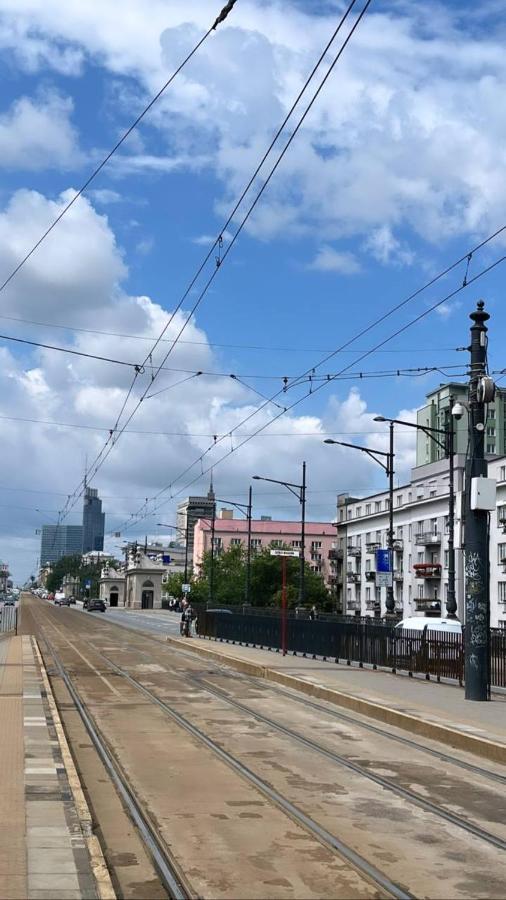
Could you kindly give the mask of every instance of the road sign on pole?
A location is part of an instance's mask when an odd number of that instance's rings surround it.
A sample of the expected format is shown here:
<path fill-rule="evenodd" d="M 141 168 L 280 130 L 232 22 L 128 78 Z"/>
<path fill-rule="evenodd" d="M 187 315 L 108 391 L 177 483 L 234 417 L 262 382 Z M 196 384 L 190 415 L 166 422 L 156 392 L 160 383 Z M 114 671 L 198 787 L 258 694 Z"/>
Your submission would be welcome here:
<path fill-rule="evenodd" d="M 375 581 L 376 587 L 384 587 L 389 588 L 393 586 L 393 574 L 391 566 L 391 553 L 389 549 L 376 549 L 376 572 Z"/>
<path fill-rule="evenodd" d="M 182 592 L 185 593 L 189 593 L 191 590 L 191 585 L 189 584 L 182 584 Z"/>
<path fill-rule="evenodd" d="M 300 558 L 300 551 L 294 550 L 275 549 L 271 549 L 269 554 L 273 556 L 286 557 L 291 557 Z"/>

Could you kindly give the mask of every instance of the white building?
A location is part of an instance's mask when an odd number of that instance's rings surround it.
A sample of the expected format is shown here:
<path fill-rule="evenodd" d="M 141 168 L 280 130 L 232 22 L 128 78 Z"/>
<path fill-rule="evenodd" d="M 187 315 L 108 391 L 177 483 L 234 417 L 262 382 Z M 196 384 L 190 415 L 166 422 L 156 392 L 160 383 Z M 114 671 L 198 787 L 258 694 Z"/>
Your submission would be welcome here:
<path fill-rule="evenodd" d="M 448 459 L 412 469 L 411 483 L 397 487 L 394 491 L 394 595 L 396 611 L 404 616 L 440 611 L 445 615 L 448 584 L 448 512 L 449 482 Z M 345 614 L 370 615 L 385 615 L 386 589 L 375 586 L 375 550 L 387 547 L 389 520 L 389 495 L 387 490 L 361 499 L 342 495 L 338 496 L 337 537 L 334 549 L 330 551 L 337 604 Z M 491 625 L 495 627 L 506 625 L 506 456 L 489 461 L 489 477 L 497 479 L 497 514 L 492 514 L 490 531 Z M 462 547 L 462 518 L 464 467 L 464 456 L 455 455 L 455 554 L 457 615 L 463 622 L 465 602 L 464 563 Z"/>

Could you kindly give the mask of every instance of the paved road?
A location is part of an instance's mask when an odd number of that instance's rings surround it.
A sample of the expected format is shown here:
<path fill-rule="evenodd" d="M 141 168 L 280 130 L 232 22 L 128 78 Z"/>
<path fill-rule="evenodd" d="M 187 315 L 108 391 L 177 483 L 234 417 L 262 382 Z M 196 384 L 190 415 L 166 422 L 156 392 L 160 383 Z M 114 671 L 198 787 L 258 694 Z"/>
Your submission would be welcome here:
<path fill-rule="evenodd" d="M 482 767 L 476 758 L 429 741 L 410 741 L 394 728 L 369 730 L 361 717 L 343 716 L 324 705 L 194 656 L 132 629 L 135 617 L 162 628 L 171 614 L 163 612 L 86 614 L 29 599 L 23 602 L 22 629 L 36 633 L 52 672 L 56 653 L 103 736 L 180 869 L 187 874 L 195 895 L 207 898 L 307 898 L 450 897 L 463 900 L 503 896 L 506 879 L 506 817 L 503 799 L 506 771 L 495 764 Z M 130 633 L 113 623 L 113 618 L 128 615 Z"/>
<path fill-rule="evenodd" d="M 112 608 L 108 608 L 105 615 L 108 621 L 112 621 L 121 625 L 125 625 L 136 630 L 151 632 L 160 635 L 166 634 L 179 635 L 179 626 L 181 614 L 163 610 L 143 611 L 136 611 Z M 86 615 L 104 616 L 100 613 Z"/>

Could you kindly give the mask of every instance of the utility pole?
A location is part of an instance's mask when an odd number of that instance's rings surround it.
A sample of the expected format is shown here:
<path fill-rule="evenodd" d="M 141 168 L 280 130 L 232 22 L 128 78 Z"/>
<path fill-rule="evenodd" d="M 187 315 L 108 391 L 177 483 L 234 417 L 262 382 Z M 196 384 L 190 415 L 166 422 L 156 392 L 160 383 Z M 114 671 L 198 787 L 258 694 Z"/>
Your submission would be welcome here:
<path fill-rule="evenodd" d="M 252 518 L 252 487 L 250 484 L 248 496 L 247 517 L 247 549 L 246 572 L 245 597 L 245 603 L 248 604 L 250 600 L 251 580 L 251 540 Z"/>
<path fill-rule="evenodd" d="M 448 521 L 448 583 L 446 603 L 446 609 L 449 618 L 456 618 L 457 607 L 455 583 L 455 549 L 454 545 L 455 511 L 454 472 L 454 426 L 453 411 L 454 399 L 450 394 L 449 401 L 449 415 L 447 429 L 447 454 L 449 458 L 449 498 Z"/>
<path fill-rule="evenodd" d="M 473 323 L 471 327 L 469 403 L 469 452 L 465 472 L 465 569 L 466 581 L 465 596 L 466 612 L 465 635 L 465 696 L 467 700 L 484 701 L 489 699 L 489 590 L 488 567 L 489 563 L 488 510 L 474 508 L 477 504 L 472 502 L 472 488 L 474 480 L 487 475 L 487 464 L 484 453 L 485 431 L 485 403 L 487 399 L 485 382 L 487 355 L 487 328 L 485 324 L 490 315 L 484 311 L 484 301 L 478 301 L 476 310 L 469 315 Z"/>
<path fill-rule="evenodd" d="M 393 615 L 395 610 L 395 603 L 393 585 L 393 564 L 394 542 L 394 475 L 394 422 L 389 422 L 389 444 L 388 465 L 389 487 L 389 519 L 388 542 L 389 557 L 390 579 L 390 583 L 386 591 L 386 610 L 387 614 Z"/>
<path fill-rule="evenodd" d="M 216 503 L 213 499 L 212 517 L 211 522 L 211 547 L 210 566 L 209 589 L 209 601 L 212 607 L 214 600 L 214 568 L 215 546 L 215 531 L 216 509 Z"/>
<path fill-rule="evenodd" d="M 301 511 L 301 542 L 300 565 L 299 598 L 299 605 L 303 606 L 305 599 L 305 523 L 306 501 L 306 463 L 304 460 L 302 467 L 302 482 L 300 495 Z"/>
<path fill-rule="evenodd" d="M 188 582 L 188 552 L 189 530 L 189 520 L 188 509 L 186 515 L 185 538 L 185 550 L 184 573 L 184 583 L 187 584 Z"/>

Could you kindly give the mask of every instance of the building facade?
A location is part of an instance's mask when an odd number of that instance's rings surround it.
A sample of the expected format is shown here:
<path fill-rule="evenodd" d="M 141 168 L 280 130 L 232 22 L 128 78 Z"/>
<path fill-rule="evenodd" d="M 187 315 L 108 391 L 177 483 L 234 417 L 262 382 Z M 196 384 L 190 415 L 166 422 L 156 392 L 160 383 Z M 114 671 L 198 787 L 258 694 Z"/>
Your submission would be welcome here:
<path fill-rule="evenodd" d="M 83 530 L 82 526 L 70 525 L 55 525 L 43 525 L 41 532 L 40 564 L 43 568 L 47 563 L 52 564 L 64 556 L 77 554 L 81 555 L 83 542 Z"/>
<path fill-rule="evenodd" d="M 105 515 L 102 511 L 102 502 L 99 497 L 96 489 L 86 487 L 84 491 L 82 529 L 83 533 L 82 544 L 82 552 L 85 553 L 103 551 L 104 543 L 105 521 Z"/>
<path fill-rule="evenodd" d="M 9 569 L 8 564 L 3 562 L 0 559 L 0 595 L 6 593 L 8 585 L 9 574 Z"/>
<path fill-rule="evenodd" d="M 468 398 L 468 385 L 459 383 L 446 383 L 428 394 L 426 405 L 417 411 L 417 424 L 434 428 L 447 429 L 452 405 L 457 402 L 465 404 Z M 501 456 L 506 454 L 506 389 L 497 388 L 495 400 L 488 407 L 485 440 L 485 452 L 487 456 Z M 437 461 L 444 456 L 443 450 L 427 435 L 420 431 L 417 435 L 416 465 L 420 466 Z M 468 415 L 466 407 L 460 420 L 454 422 L 455 442 L 455 453 L 466 454 L 468 438 Z"/>
<path fill-rule="evenodd" d="M 331 568 L 328 554 L 336 541 L 336 527 L 331 523 L 306 522 L 305 559 L 312 570 L 322 576 L 326 584 L 330 587 Z M 253 551 L 260 551 L 273 545 L 286 546 L 301 551 L 301 522 L 276 521 L 263 519 L 251 521 L 251 546 Z M 215 522 L 215 553 L 219 554 L 234 545 L 247 545 L 248 522 L 243 519 L 234 519 L 231 510 L 219 512 Z M 194 553 L 194 566 L 196 573 L 202 564 L 205 553 L 211 549 L 211 523 L 206 519 L 198 519 L 195 528 Z M 225 512 L 226 516 L 222 517 L 221 512 Z"/>
<path fill-rule="evenodd" d="M 445 613 L 448 587 L 448 513 L 449 483 L 448 459 L 413 469 L 411 481 L 394 489 L 394 539 L 393 582 L 396 613 L 405 616 Z M 344 495 L 338 497 L 337 515 L 338 519 L 337 536 L 330 552 L 331 580 L 338 608 L 348 615 L 385 616 L 386 588 L 376 588 L 376 550 L 388 547 L 389 493 L 385 491 L 374 495 L 358 499 Z M 504 627 L 506 623 L 506 461 L 505 457 L 489 461 L 489 477 L 497 480 L 497 510 L 491 515 L 490 538 L 490 573 L 491 627 Z M 465 456 L 455 455 L 455 539 L 457 616 L 465 621 L 465 591 L 462 512 Z"/>
<path fill-rule="evenodd" d="M 191 496 L 187 498 L 178 505 L 176 522 L 178 533 L 178 540 L 181 542 L 188 542 L 188 564 L 191 570 L 194 566 L 194 539 L 195 525 L 199 519 L 206 519 L 211 520 L 215 506 L 215 495 L 211 484 L 207 496 Z"/>

